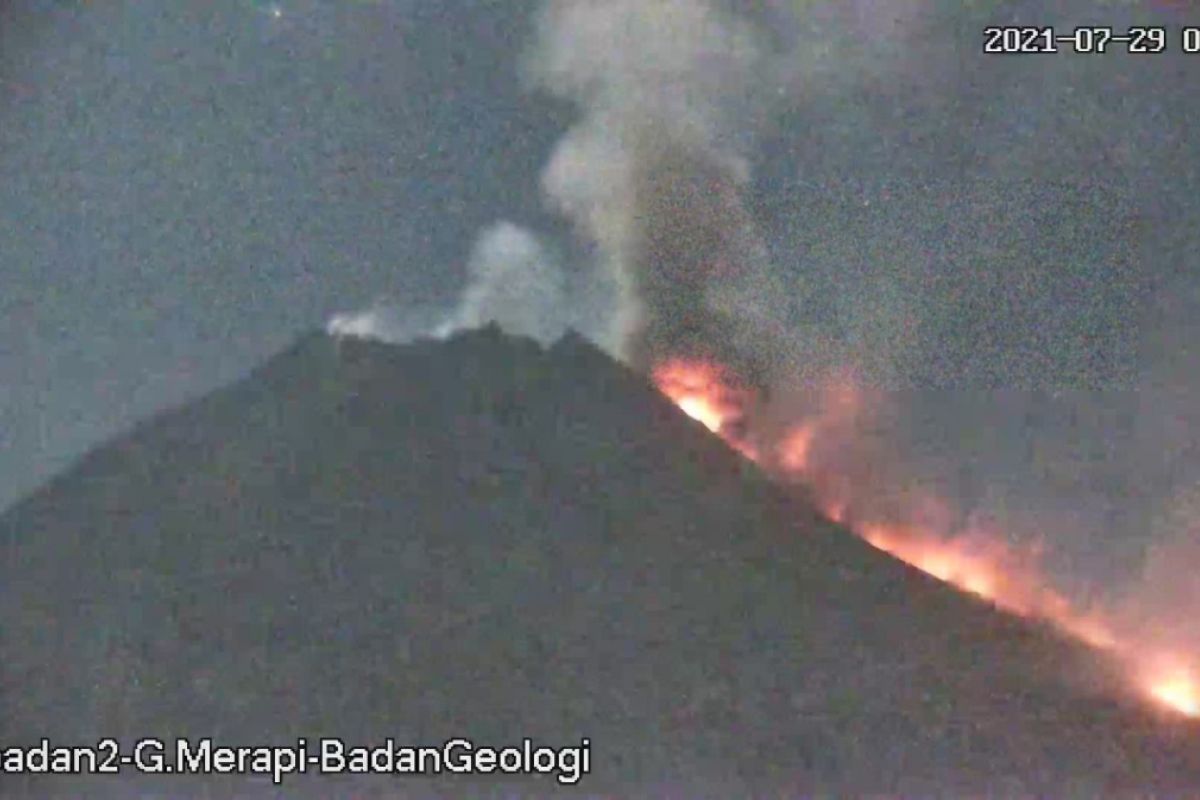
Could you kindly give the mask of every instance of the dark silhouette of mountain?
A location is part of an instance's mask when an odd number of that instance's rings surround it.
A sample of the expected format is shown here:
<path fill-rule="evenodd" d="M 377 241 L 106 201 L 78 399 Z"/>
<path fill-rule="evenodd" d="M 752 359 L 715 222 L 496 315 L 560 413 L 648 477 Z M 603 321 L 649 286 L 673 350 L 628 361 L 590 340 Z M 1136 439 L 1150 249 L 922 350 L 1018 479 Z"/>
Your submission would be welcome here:
<path fill-rule="evenodd" d="M 136 777 L 1 776 L 10 797 L 306 797 L 541 796 L 700 797 L 905 795 L 1182 796 L 1200 786 L 1200 741 L 1196 728 L 1125 697 L 1101 695 L 1094 657 L 1042 627 L 1007 616 L 876 551 L 785 493 L 630 371 L 573 334 L 548 349 L 491 329 L 398 347 L 312 334 L 230 387 L 150 420 L 101 447 L 0 518 L 3 707 L 1 742 L 80 745 L 105 737 L 213 737 L 224 745 L 275 745 L 336 735 L 351 744 L 435 745 L 455 736 L 486 744 L 590 745 L 591 772 L 572 790 L 548 776 L 461 778 L 291 776 L 278 788 L 260 778 Z"/>

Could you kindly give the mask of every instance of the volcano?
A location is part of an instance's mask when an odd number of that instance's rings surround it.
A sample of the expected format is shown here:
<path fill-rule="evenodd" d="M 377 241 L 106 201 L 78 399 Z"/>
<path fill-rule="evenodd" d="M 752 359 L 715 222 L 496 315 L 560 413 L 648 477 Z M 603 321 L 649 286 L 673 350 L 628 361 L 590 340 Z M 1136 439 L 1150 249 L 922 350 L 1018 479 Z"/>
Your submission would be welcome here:
<path fill-rule="evenodd" d="M 497 747 L 520 744 L 589 748 L 590 770 L 571 786 L 552 775 L 289 775 L 277 786 L 264 776 L 72 775 L 2 774 L 4 797 L 797 797 L 881 793 L 909 796 L 1200 796 L 1200 728 L 1119 690 L 1087 647 L 935 580 L 859 539 L 786 490 L 633 372 L 572 333 L 547 348 L 491 328 L 400 346 L 313 333 L 229 387 L 151 419 L 94 451 L 0 517 L 2 746 L 80 746 L 113 736 L 125 749 L 143 737 L 261 748 L 336 736 L 350 746 L 394 743 L 433 747 L 455 737 Z"/>

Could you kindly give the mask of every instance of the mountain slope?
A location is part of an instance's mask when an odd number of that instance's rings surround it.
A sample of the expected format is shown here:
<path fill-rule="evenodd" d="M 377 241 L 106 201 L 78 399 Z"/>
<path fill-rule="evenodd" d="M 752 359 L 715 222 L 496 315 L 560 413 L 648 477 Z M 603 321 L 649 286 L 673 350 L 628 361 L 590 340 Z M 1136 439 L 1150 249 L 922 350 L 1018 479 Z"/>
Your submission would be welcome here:
<path fill-rule="evenodd" d="M 232 386 L 158 417 L 105 445 L 0 518 L 4 742 L 84 743 L 103 736 L 215 737 L 225 744 L 286 744 L 298 737 L 338 736 L 352 743 L 436 744 L 455 735 L 497 745 L 532 739 L 555 746 L 591 740 L 592 772 L 578 788 L 627 796 L 849 793 L 1121 795 L 1137 789 L 1177 793 L 1200 784 L 1200 739 L 1193 728 L 1121 702 L 1101 700 L 1066 678 L 1090 663 L 1086 654 L 1052 634 L 950 590 L 825 522 L 672 406 L 643 380 L 573 335 L 549 349 L 489 330 L 400 347 L 311 335 Z M 3 776 L 5 796 L 132 796 L 132 777 L 29 779 Z M 275 796 L 269 785 L 189 778 L 172 785 L 172 796 Z M 419 796 L 440 786 L 396 776 L 354 783 L 393 796 Z M 533 795 L 558 792 L 552 778 L 541 776 L 496 784 Z M 317 778 L 292 777 L 285 796 L 329 796 Z"/>

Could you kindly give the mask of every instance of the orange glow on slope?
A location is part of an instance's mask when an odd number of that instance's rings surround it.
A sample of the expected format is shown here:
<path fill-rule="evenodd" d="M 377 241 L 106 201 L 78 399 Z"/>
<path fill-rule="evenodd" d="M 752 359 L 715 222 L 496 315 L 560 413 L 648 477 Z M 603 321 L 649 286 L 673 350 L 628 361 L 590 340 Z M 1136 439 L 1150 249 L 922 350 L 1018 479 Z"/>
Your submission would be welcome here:
<path fill-rule="evenodd" d="M 679 403 L 680 408 L 691 417 L 705 425 L 710 431 L 718 432 L 724 423 L 724 416 L 719 408 L 713 405 L 707 398 L 693 397 L 684 397 Z"/>
<path fill-rule="evenodd" d="M 999 532 L 968 524 L 965 531 L 952 525 L 947 502 L 928 493 L 909 500 L 908 522 L 855 518 L 855 501 L 863 499 L 849 477 L 821 462 L 824 451 L 842 452 L 855 419 L 863 412 L 865 398 L 852 380 L 843 378 L 825 386 L 818 411 L 790 428 L 771 448 L 730 430 L 727 423 L 744 418 L 754 399 L 747 391 L 732 388 L 719 365 L 676 360 L 654 371 L 654 378 L 661 391 L 684 411 L 775 475 L 807 485 L 817 505 L 828 518 L 847 527 L 875 547 L 955 587 L 985 599 L 1009 613 L 1048 621 L 1069 635 L 1097 649 L 1108 651 L 1127 665 L 1142 693 L 1161 705 L 1188 716 L 1200 718 L 1200 676 L 1177 665 L 1152 671 L 1145 665 L 1162 662 L 1162 654 L 1152 646 L 1138 646 L 1137 636 L 1122 638 L 1104 615 L 1076 607 L 1053 587 L 1039 569 L 1037 550 L 1016 548 Z"/>
<path fill-rule="evenodd" d="M 969 553 L 962 539 L 943 542 L 923 539 L 909 531 L 901 532 L 879 524 L 864 526 L 859 534 L 877 549 L 885 551 L 945 582 L 954 584 L 965 590 L 995 601 L 1004 600 L 1000 592 L 1001 573 L 998 565 L 983 555 Z M 1011 604 L 1018 613 L 1026 613 L 1025 604 L 1014 599 Z"/>
<path fill-rule="evenodd" d="M 1191 675 L 1182 670 L 1147 682 L 1147 690 L 1151 696 L 1163 704 L 1187 716 L 1200 718 L 1200 683 Z"/>
<path fill-rule="evenodd" d="M 667 362 L 653 370 L 654 382 L 662 392 L 690 417 L 700 422 L 712 432 L 720 434 L 729 422 L 739 419 L 744 415 L 747 395 L 744 391 L 734 388 L 721 368 L 705 362 L 679 359 Z"/>
<path fill-rule="evenodd" d="M 855 504 L 855 487 L 820 463 L 820 447 L 827 449 L 849 436 L 847 424 L 863 411 L 864 394 L 845 378 L 824 389 L 820 413 L 793 426 L 780 442 L 775 452 L 774 471 L 811 487 L 819 507 L 831 520 L 845 525 L 875 547 L 957 588 L 981 597 L 1011 613 L 1048 620 L 1066 632 L 1098 648 L 1113 649 L 1119 644 L 1110 626 L 1101 616 L 1076 609 L 1066 597 L 1052 589 L 1039 569 L 1037 550 L 1012 547 L 1001 533 L 971 523 L 955 526 L 948 502 L 932 494 L 917 492 L 907 500 L 907 523 L 874 518 L 856 519 L 848 512 Z"/>
<path fill-rule="evenodd" d="M 1067 598 L 1051 588 L 1038 570 L 1034 554 L 1020 551 L 1005 544 L 999 535 L 973 531 L 946 539 L 932 537 L 919 531 L 875 523 L 862 526 L 857 532 L 872 545 L 947 583 L 988 600 L 999 608 L 1014 614 L 1047 620 L 1069 634 L 1099 649 L 1114 649 L 1120 644 L 1109 626 L 1100 616 L 1075 609 Z"/>
<path fill-rule="evenodd" d="M 1189 717 L 1200 718 L 1200 674 L 1193 669 L 1176 653 L 1159 652 L 1152 658 L 1143 658 L 1139 672 L 1141 678 L 1140 683 L 1145 693 L 1163 705 Z"/>
<path fill-rule="evenodd" d="M 794 429 L 786 435 L 779 448 L 779 460 L 782 468 L 791 473 L 801 473 L 808 467 L 813 443 L 816 433 L 815 425 L 803 424 Z"/>

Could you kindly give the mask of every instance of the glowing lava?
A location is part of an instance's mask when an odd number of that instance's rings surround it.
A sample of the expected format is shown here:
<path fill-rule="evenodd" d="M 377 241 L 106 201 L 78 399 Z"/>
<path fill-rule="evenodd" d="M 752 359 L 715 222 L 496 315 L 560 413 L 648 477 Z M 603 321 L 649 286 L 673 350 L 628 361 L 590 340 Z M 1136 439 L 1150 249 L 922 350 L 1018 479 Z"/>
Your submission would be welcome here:
<path fill-rule="evenodd" d="M 1139 635 L 1120 637 L 1105 615 L 1078 608 L 1051 587 L 1039 568 L 1036 549 L 1021 550 L 1008 544 L 1001 532 L 970 524 L 955 526 L 948 504 L 936 496 L 918 493 L 900 522 L 862 517 L 855 507 L 863 492 L 846 472 L 821 457 L 827 452 L 844 453 L 855 421 L 864 409 L 864 395 L 846 375 L 825 385 L 819 408 L 789 429 L 771 446 L 747 436 L 743 425 L 730 426 L 744 421 L 756 398 L 749 392 L 736 386 L 719 364 L 679 359 L 664 363 L 653 371 L 654 382 L 680 409 L 776 476 L 803 484 L 828 518 L 845 525 L 873 546 L 955 587 L 983 598 L 1009 613 L 1046 620 L 1085 644 L 1106 651 L 1126 664 L 1144 694 L 1163 706 L 1190 717 L 1200 718 L 1200 676 L 1172 660 L 1164 662 L 1162 650 L 1139 645 Z"/>
<path fill-rule="evenodd" d="M 734 387 L 720 367 L 706 362 L 677 359 L 666 363 L 656 368 L 653 374 L 654 380 L 659 389 L 690 417 L 698 421 L 714 433 L 721 433 L 731 421 L 739 420 L 744 414 L 747 397 L 745 392 Z"/>
<path fill-rule="evenodd" d="M 815 426 L 810 424 L 798 426 L 786 435 L 779 449 L 779 459 L 781 467 L 789 473 L 802 473 L 808 466 L 816 430 Z"/>
<path fill-rule="evenodd" d="M 894 556 L 945 582 L 951 583 L 965 590 L 997 602 L 1004 599 L 998 591 L 1001 583 L 1001 573 L 998 565 L 979 555 L 970 553 L 964 540 L 958 539 L 945 542 L 926 540 L 911 534 L 901 535 L 878 524 L 863 527 L 860 535 L 875 547 Z M 1026 605 L 1013 600 L 1014 610 L 1024 613 Z"/>
<path fill-rule="evenodd" d="M 1149 690 L 1152 696 L 1164 704 L 1187 716 L 1200 717 L 1200 689 L 1195 682 L 1186 676 L 1174 676 L 1163 681 L 1151 684 Z"/>
<path fill-rule="evenodd" d="M 679 407 L 689 416 L 705 425 L 710 431 L 718 432 L 724 423 L 724 416 L 719 408 L 713 405 L 707 398 L 695 397 L 686 397 L 679 402 Z"/>
<path fill-rule="evenodd" d="M 1181 666 L 1177 662 L 1174 666 L 1149 673 L 1150 677 L 1145 682 L 1145 688 L 1149 695 L 1164 705 L 1186 716 L 1200 718 L 1200 682 L 1195 673 Z"/>

